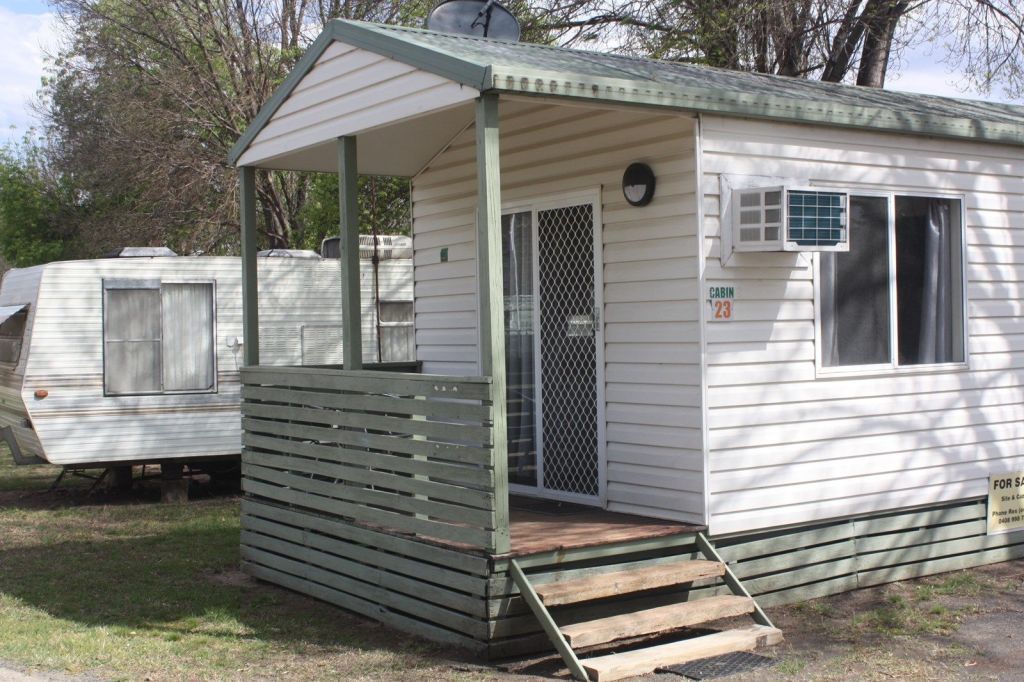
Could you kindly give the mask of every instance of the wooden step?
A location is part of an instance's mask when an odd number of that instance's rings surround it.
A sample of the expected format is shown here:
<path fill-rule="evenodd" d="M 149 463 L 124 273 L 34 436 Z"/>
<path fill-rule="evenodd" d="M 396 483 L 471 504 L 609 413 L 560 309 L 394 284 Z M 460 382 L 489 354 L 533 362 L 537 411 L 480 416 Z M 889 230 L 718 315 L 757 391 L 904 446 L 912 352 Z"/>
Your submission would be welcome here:
<path fill-rule="evenodd" d="M 556 581 L 534 585 L 534 589 L 546 607 L 575 603 L 651 589 L 683 584 L 701 579 L 723 576 L 725 568 L 721 563 L 703 560 L 682 560 L 677 562 L 632 569 L 626 568 L 617 571 L 591 575 L 581 578 Z"/>
<path fill-rule="evenodd" d="M 723 618 L 747 614 L 754 611 L 754 601 L 748 597 L 723 595 L 686 602 L 671 604 L 565 626 L 560 629 L 569 644 L 574 648 L 590 646 L 626 638 L 657 634 Z"/>
<path fill-rule="evenodd" d="M 648 673 L 658 668 L 737 651 L 747 651 L 780 643 L 783 638 L 780 630 L 768 626 L 754 625 L 749 627 L 725 631 L 670 643 L 582 660 L 583 668 L 594 682 L 605 682 Z"/>

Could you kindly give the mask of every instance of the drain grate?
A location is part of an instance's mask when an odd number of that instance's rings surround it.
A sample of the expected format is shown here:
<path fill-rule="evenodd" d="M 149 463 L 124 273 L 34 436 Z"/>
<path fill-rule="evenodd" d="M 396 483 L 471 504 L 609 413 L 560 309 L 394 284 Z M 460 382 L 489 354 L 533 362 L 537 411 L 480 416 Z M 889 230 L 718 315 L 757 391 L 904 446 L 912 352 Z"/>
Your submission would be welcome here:
<path fill-rule="evenodd" d="M 748 652 L 736 652 L 702 659 L 662 668 L 656 672 L 665 673 L 673 673 L 694 680 L 715 679 L 775 665 L 779 660 Z"/>

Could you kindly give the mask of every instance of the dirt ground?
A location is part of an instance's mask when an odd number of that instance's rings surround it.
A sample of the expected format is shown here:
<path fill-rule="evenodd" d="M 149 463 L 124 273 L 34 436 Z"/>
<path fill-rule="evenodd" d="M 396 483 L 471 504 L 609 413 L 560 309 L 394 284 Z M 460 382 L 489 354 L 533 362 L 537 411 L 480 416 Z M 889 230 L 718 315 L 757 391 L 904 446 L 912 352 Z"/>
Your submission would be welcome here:
<path fill-rule="evenodd" d="M 735 682 L 758 682 L 781 679 L 804 680 L 997 680 L 1006 682 L 1024 680 L 1024 561 L 1019 560 L 866 589 L 768 611 L 774 623 L 784 631 L 786 641 L 769 654 L 781 660 L 775 667 L 729 678 Z"/>
<path fill-rule="evenodd" d="M 771 620 L 784 631 L 785 642 L 760 653 L 778 660 L 774 666 L 725 678 L 731 682 L 816 681 L 983 681 L 1018 682 L 1024 679 L 1024 560 L 1019 560 L 870 588 L 793 605 L 766 609 Z M 557 661 L 550 659 L 501 664 L 503 671 L 565 678 L 565 669 L 556 671 Z M 634 678 L 632 682 L 684 682 L 687 678 L 663 672 Z"/>

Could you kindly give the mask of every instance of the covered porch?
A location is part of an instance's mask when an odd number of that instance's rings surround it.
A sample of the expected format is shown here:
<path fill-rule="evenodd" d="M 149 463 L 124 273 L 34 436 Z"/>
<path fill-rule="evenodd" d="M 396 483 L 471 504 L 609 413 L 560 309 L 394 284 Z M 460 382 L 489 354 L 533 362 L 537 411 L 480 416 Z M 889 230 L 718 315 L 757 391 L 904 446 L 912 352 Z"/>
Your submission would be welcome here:
<path fill-rule="evenodd" d="M 692 521 L 703 510 L 698 434 L 691 407 L 677 430 L 675 409 L 665 411 L 672 428 L 623 427 L 619 440 L 656 436 L 638 450 L 652 465 L 635 467 L 626 442 L 619 445 L 620 502 L 609 511 L 606 494 L 601 276 L 603 181 L 635 153 L 635 146 L 621 142 L 593 169 L 548 186 L 566 200 L 529 200 L 537 191 L 530 154 L 547 145 L 544 120 L 575 127 L 581 107 L 500 94 L 490 68 L 381 35 L 391 30 L 339 22 L 328 28 L 241 139 L 231 158 L 240 169 L 244 304 L 242 561 L 251 575 L 314 596 L 401 629 L 496 657 L 556 648 L 577 678 L 614 679 L 658 660 L 679 659 L 679 647 L 632 661 L 594 659 L 586 668 L 573 649 L 626 637 L 664 633 L 716 617 L 753 613 L 759 625 L 726 638 L 729 647 L 750 648 L 779 636 Z M 338 173 L 343 317 L 344 368 L 261 366 L 256 271 L 256 168 Z M 417 245 L 417 319 L 430 319 L 426 373 L 365 366 L 361 362 L 357 179 L 360 173 L 414 176 L 431 215 L 417 218 L 430 229 L 413 228 Z M 656 242 L 639 250 L 669 272 L 675 266 L 656 239 L 666 239 L 682 267 L 690 267 L 681 236 L 677 213 L 692 205 L 696 176 L 689 157 L 695 126 L 687 119 L 602 109 L 588 125 L 614 136 L 617 123 L 639 121 L 648 148 L 664 155 L 669 185 L 685 203 L 667 202 L 647 218 L 618 209 L 623 242 L 650 230 Z M 570 250 L 551 247 L 548 265 L 534 247 L 530 257 L 535 269 L 513 286 L 509 252 L 519 218 L 532 227 L 519 233 L 524 247 L 533 248 L 543 230 L 576 229 L 574 263 L 556 257 Z M 564 392 L 548 403 L 556 430 L 537 438 L 539 372 L 521 358 L 560 353 L 570 370 L 550 382 Z M 649 331 L 672 358 L 654 370 L 693 377 L 689 367 L 694 342 L 676 348 L 673 335 L 690 333 L 697 320 L 688 319 Z M 619 392 L 621 402 L 642 404 L 648 394 L 673 405 L 693 402 L 700 386 L 645 388 L 639 379 Z M 516 115 L 519 146 L 514 183 L 503 184 L 499 142 L 502 110 Z M 538 441 L 560 439 L 577 458 L 561 469 L 562 483 L 548 484 Z M 555 292 L 576 292 L 579 310 L 563 305 L 556 320 L 542 320 L 531 296 L 543 286 Z M 544 327 L 559 329 L 561 348 L 523 339 Z M 697 489 L 681 490 L 659 470 L 674 476 L 696 471 Z M 559 156 L 544 172 L 563 176 L 576 162 Z M 625 282 L 619 297 L 643 296 L 647 285 Z M 575 266 L 574 276 L 543 281 L 543 266 L 556 273 Z M 582 132 L 566 151 L 592 147 L 591 135 Z M 631 616 L 637 608 L 656 609 L 636 626 Z M 692 591 L 720 601 L 688 602 Z M 689 303 L 669 314 L 691 316 Z M 521 337 L 510 354 L 510 329 Z M 653 303 L 641 315 L 662 316 Z M 576 400 L 584 386 L 591 392 L 585 403 Z M 679 133 L 681 151 L 666 146 Z M 675 284 L 688 291 L 695 275 Z M 626 259 L 638 249 L 619 248 Z"/>

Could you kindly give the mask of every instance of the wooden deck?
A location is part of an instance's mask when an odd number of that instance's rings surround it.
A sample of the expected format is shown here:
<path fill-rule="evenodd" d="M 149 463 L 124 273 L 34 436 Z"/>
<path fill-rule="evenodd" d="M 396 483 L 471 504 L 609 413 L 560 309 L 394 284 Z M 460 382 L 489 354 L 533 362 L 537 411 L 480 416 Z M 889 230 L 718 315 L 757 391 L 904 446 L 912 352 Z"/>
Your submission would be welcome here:
<path fill-rule="evenodd" d="M 510 525 L 511 545 L 510 558 L 567 549 L 574 549 L 700 532 L 705 527 L 607 511 L 581 505 L 545 501 L 516 496 L 510 499 Z"/>

